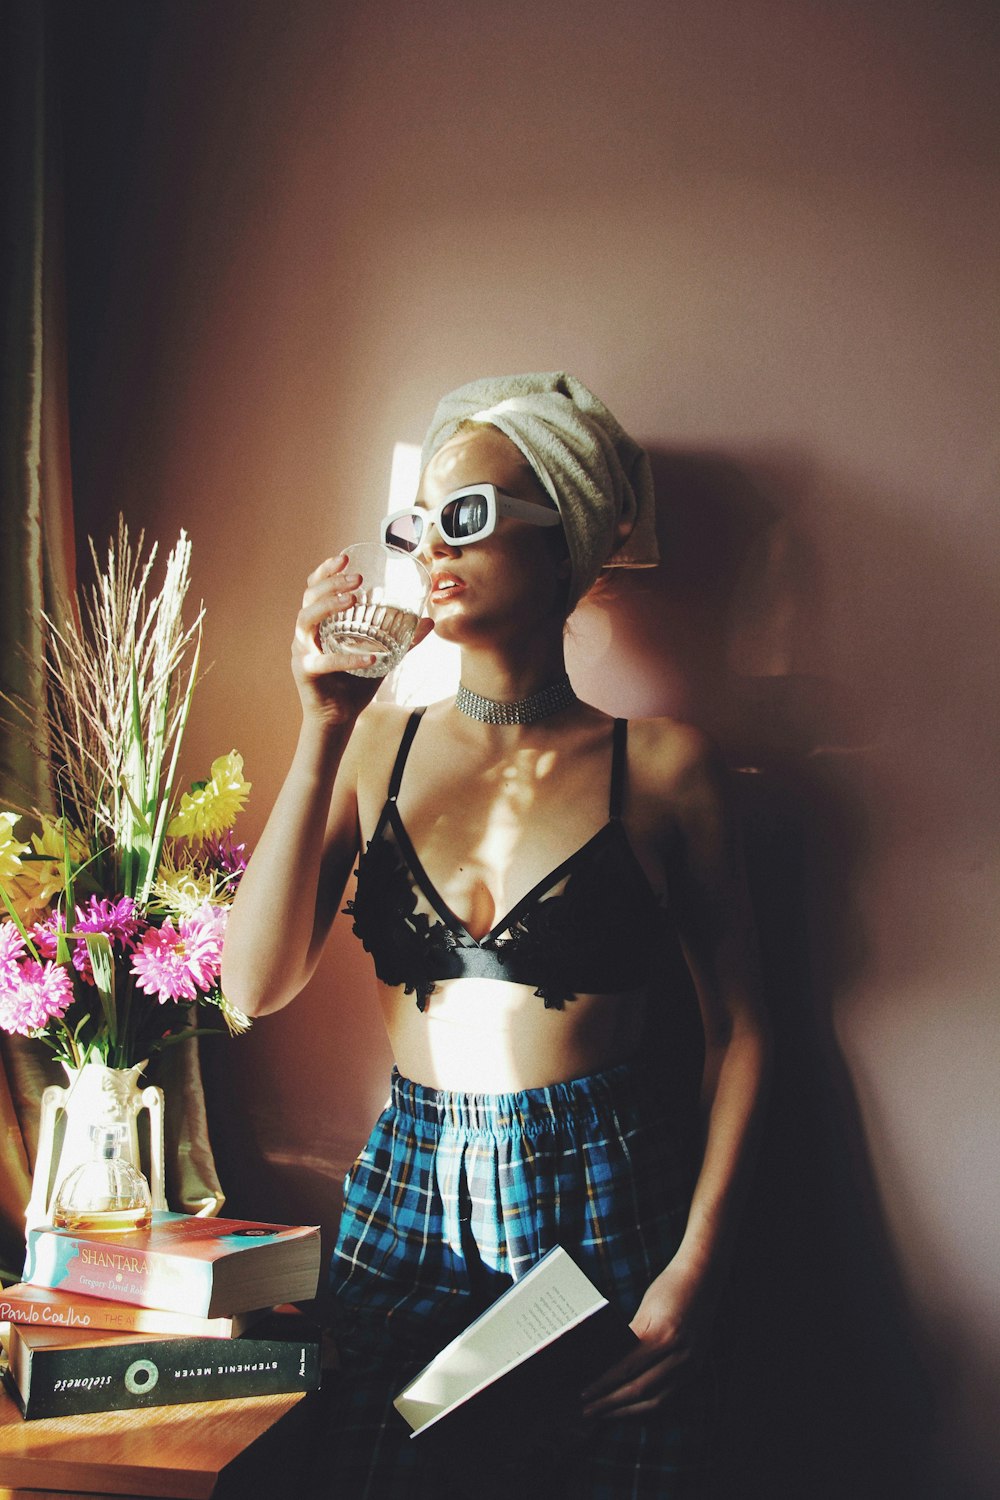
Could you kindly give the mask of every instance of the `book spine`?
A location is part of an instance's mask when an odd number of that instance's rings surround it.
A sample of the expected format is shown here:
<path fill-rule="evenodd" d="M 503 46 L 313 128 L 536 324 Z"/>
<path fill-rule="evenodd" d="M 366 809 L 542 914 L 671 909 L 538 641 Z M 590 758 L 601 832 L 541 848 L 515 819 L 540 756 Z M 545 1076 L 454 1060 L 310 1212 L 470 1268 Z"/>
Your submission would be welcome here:
<path fill-rule="evenodd" d="M 39 1287 L 34 1297 L 12 1287 L 0 1292 L 0 1321 L 29 1327 L 130 1332 L 224 1339 L 236 1337 L 251 1325 L 254 1315 L 247 1314 L 209 1319 L 126 1303 L 103 1302 L 95 1298 L 78 1297 L 51 1291 L 52 1301 L 45 1300 L 46 1288 Z"/>
<path fill-rule="evenodd" d="M 29 1231 L 23 1281 L 71 1294 L 207 1317 L 213 1289 L 213 1262 L 138 1247 L 101 1243 L 67 1234 L 38 1229 Z"/>
<path fill-rule="evenodd" d="M 30 1377 L 26 1399 L 15 1385 L 13 1391 L 26 1419 L 74 1415 L 112 1410 L 160 1407 L 175 1404 L 274 1394 L 289 1394 L 318 1388 L 320 1381 L 320 1345 L 314 1339 L 241 1339 L 232 1341 L 169 1339 L 159 1342 L 138 1342 L 116 1347 L 39 1350 L 29 1352 Z"/>

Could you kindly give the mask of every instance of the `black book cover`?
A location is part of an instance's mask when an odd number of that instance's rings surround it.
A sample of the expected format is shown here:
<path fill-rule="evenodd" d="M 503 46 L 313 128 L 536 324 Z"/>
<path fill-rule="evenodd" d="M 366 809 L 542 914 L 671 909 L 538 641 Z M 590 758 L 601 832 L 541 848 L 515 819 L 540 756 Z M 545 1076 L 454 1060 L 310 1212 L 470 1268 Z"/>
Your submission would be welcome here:
<path fill-rule="evenodd" d="M 638 1340 L 619 1311 L 614 1308 L 564 1249 L 557 1246 L 542 1258 L 431 1360 L 394 1400 L 400 1416 L 413 1428 L 410 1439 L 462 1489 L 470 1487 L 477 1500 L 549 1493 L 564 1456 L 580 1435 L 580 1393 L 590 1382 L 636 1348 Z M 493 1458 L 493 1474 L 485 1475 L 480 1458 L 488 1452 Z"/>
<path fill-rule="evenodd" d="M 26 1419 L 272 1394 L 285 1394 L 319 1388 L 321 1332 L 303 1317 L 280 1313 L 255 1324 L 249 1333 L 232 1339 L 70 1331 L 11 1325 L 9 1386 Z"/>
<path fill-rule="evenodd" d="M 571 1440 L 579 1418 L 579 1393 L 590 1382 L 635 1349 L 638 1340 L 613 1308 L 605 1306 L 428 1426 L 411 1434 L 411 1439 L 439 1460 L 453 1463 L 459 1454 L 469 1459 L 499 1450 L 506 1462 L 530 1466 L 536 1459 L 549 1461 Z M 477 1473 L 480 1495 L 490 1494 L 488 1486 L 484 1491 Z"/>

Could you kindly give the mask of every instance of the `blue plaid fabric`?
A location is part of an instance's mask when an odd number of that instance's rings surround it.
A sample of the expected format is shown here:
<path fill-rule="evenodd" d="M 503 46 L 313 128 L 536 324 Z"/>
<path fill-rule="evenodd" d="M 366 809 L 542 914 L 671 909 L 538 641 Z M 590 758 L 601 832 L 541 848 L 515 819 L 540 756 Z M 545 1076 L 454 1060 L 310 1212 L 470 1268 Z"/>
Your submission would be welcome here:
<path fill-rule="evenodd" d="M 344 1210 L 331 1268 L 334 1332 L 342 1366 L 330 1458 L 330 1500 L 442 1500 L 454 1493 L 449 1476 L 434 1469 L 391 1404 L 392 1396 L 447 1342 L 555 1244 L 564 1246 L 628 1321 L 650 1283 L 671 1257 L 683 1234 L 693 1181 L 692 1133 L 673 1119 L 662 1089 L 643 1069 L 629 1064 L 571 1082 L 504 1095 L 467 1095 L 424 1088 L 394 1073 L 390 1099 L 346 1181 Z M 577 1500 L 683 1500 L 700 1495 L 710 1395 L 703 1377 L 690 1377 L 679 1391 L 674 1408 L 650 1421 L 623 1420 L 581 1423 L 570 1444 L 553 1457 L 553 1474 L 510 1475 L 521 1496 L 558 1485 Z"/>

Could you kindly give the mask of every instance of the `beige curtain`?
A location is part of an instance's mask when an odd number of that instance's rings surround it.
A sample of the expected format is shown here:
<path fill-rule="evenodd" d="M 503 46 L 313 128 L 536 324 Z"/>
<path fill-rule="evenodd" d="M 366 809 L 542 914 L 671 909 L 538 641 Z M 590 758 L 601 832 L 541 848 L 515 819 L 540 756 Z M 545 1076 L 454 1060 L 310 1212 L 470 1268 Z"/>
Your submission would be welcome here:
<path fill-rule="evenodd" d="M 43 761 L 34 755 L 30 739 L 40 739 L 45 686 L 39 611 L 57 612 L 59 599 L 71 597 L 76 581 L 70 469 L 65 346 L 64 255 L 57 102 L 49 75 L 54 37 L 46 33 L 59 12 L 38 0 L 0 0 L 0 187 L 4 210 L 0 319 L 3 338 L 0 399 L 0 689 L 27 705 L 38 725 L 33 737 L 0 723 L 0 806 L 51 809 Z M 0 1276 L 16 1277 L 23 1261 L 23 1218 L 37 1142 L 35 1128 L 39 1095 L 46 1083 L 66 1081 L 40 1045 L 0 1033 Z M 199 1061 L 195 1043 L 167 1051 L 149 1080 L 160 1083 L 167 1095 L 168 1200 L 173 1208 L 216 1213 L 223 1201 L 209 1144 Z"/>

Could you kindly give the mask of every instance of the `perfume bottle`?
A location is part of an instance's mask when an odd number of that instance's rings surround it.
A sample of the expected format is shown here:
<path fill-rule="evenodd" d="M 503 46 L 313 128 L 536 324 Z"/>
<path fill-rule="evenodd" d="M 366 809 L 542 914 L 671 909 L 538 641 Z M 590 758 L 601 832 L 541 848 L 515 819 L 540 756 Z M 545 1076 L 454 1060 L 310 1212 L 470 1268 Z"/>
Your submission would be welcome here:
<path fill-rule="evenodd" d="M 53 1221 L 56 1226 L 80 1232 L 113 1234 L 126 1233 L 147 1228 L 151 1225 L 151 1196 L 147 1179 L 122 1153 L 128 1130 L 126 1123 L 103 1122 L 90 1126 L 91 1158 L 74 1168 L 59 1185 L 53 1202 Z"/>

